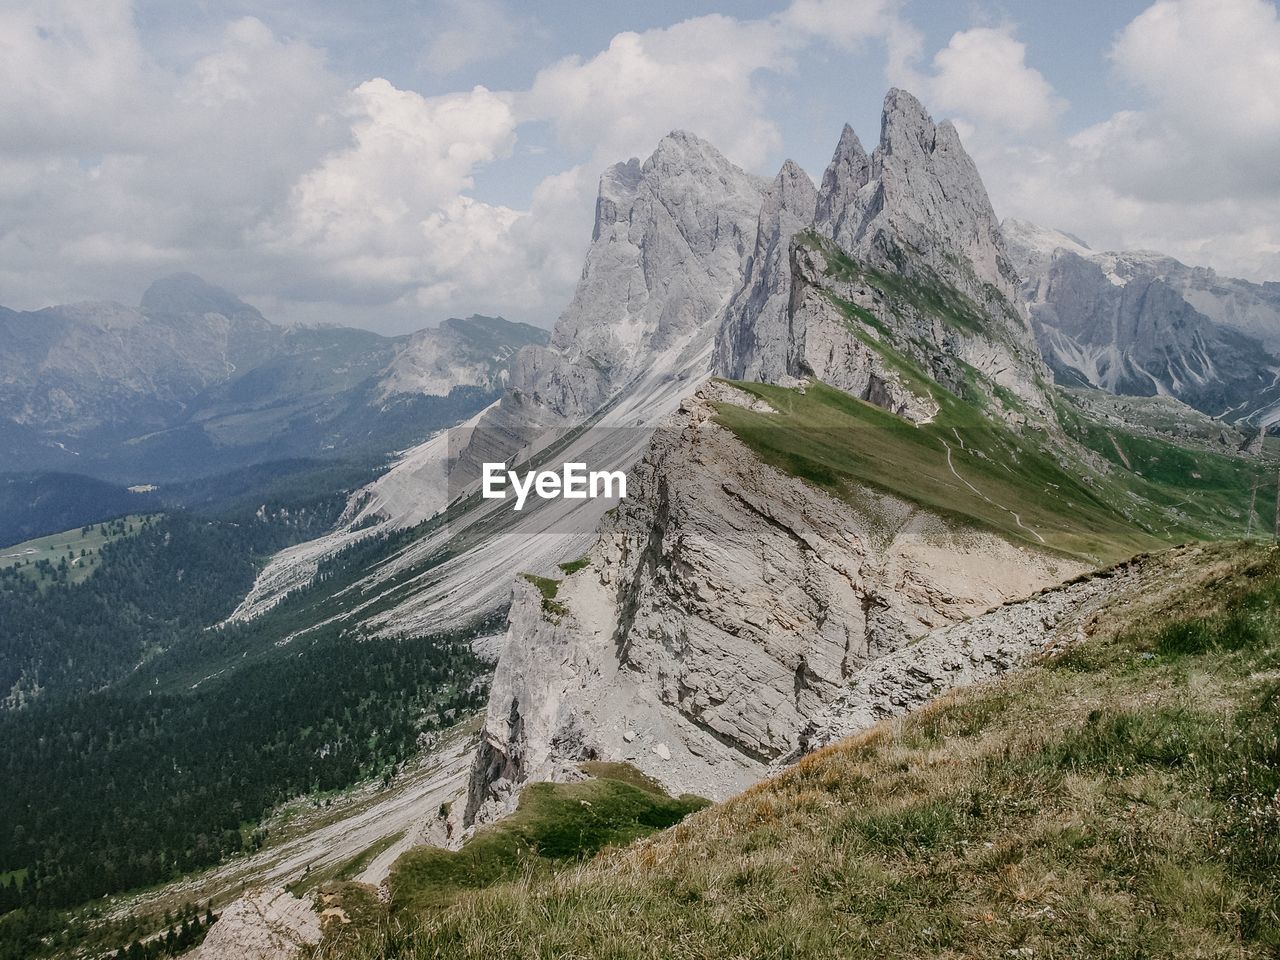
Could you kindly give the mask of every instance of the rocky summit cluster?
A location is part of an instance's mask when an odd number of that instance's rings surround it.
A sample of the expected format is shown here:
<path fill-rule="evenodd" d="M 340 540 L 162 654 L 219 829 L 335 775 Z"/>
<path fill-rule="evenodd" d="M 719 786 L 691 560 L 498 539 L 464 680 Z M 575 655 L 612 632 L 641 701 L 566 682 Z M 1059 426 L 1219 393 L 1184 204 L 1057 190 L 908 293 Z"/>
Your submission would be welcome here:
<path fill-rule="evenodd" d="M 603 522 L 584 568 L 564 580 L 550 609 L 535 585 L 518 580 L 470 795 L 469 814 L 483 817 L 503 810 L 525 780 L 563 776 L 585 758 L 624 759 L 672 789 L 723 798 L 763 776 L 779 758 L 794 754 L 808 725 L 869 665 L 931 631 L 1082 572 L 1082 562 L 953 522 L 881 487 L 865 486 L 858 506 L 762 460 L 716 416 L 721 404 L 771 411 L 770 404 L 718 380 L 691 394 L 659 428 L 634 469 L 636 492 Z M 929 422 L 940 412 L 937 398 L 910 370 L 954 392 L 1009 397 L 1001 416 L 1050 418 L 1049 386 L 998 223 L 975 167 L 950 123 L 935 124 L 914 96 L 892 89 L 885 100 L 880 141 L 870 156 L 848 126 L 818 187 L 790 160 L 767 185 L 739 171 L 706 143 L 673 133 L 646 163 L 615 166 L 603 178 L 584 279 L 549 348 L 577 371 L 585 355 L 624 381 L 590 397 L 597 406 L 673 349 L 713 344 L 702 374 L 795 387 L 816 380 L 913 422 Z M 664 307 L 632 278 L 675 274 L 677 295 Z"/>

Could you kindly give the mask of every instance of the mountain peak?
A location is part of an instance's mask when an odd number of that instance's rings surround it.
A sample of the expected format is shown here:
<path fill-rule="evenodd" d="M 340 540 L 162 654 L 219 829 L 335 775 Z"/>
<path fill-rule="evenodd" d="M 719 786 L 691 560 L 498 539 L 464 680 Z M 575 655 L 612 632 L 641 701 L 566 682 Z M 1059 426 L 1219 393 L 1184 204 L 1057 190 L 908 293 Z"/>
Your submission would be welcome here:
<path fill-rule="evenodd" d="M 1058 250 L 1065 249 L 1085 258 L 1092 256 L 1093 252 L 1083 241 L 1064 232 L 1041 226 L 1021 219 L 1007 218 L 1000 225 L 1009 256 L 1020 276 L 1025 280 L 1042 274 Z"/>
<path fill-rule="evenodd" d="M 668 149 L 691 150 L 700 150 L 709 147 L 715 149 L 709 142 L 689 131 L 681 129 L 674 129 L 662 138 L 655 149 L 655 153 Z"/>
<path fill-rule="evenodd" d="M 976 165 L 965 150 L 952 123 L 935 124 L 919 100 L 904 90 L 894 88 L 885 96 L 880 142 L 871 158 L 870 181 L 878 186 L 874 197 L 867 199 L 867 211 L 857 235 L 858 246 L 868 249 L 878 244 L 917 252 L 939 277 L 981 301 L 985 284 L 991 284 L 1012 302 L 1016 302 L 1016 275 L 1008 260 L 994 211 Z"/>
<path fill-rule="evenodd" d="M 178 272 L 162 278 L 152 283 L 143 294 L 139 306 L 143 313 L 161 315 L 200 315 L 214 313 L 229 317 L 241 316 L 264 322 L 265 318 L 254 308 L 224 289 L 210 284 L 198 275 L 188 272 Z"/>
<path fill-rule="evenodd" d="M 728 306 L 723 324 L 717 333 L 715 363 L 717 372 L 735 379 L 761 379 L 773 382 L 787 374 L 788 339 L 790 334 L 787 309 L 790 291 L 790 276 L 787 260 L 790 242 L 797 233 L 809 228 L 814 220 L 817 192 L 808 175 L 793 161 L 787 160 L 765 192 L 758 219 L 755 245 L 743 284 Z"/>
<path fill-rule="evenodd" d="M 883 101 L 880 144 L 881 150 L 892 152 L 896 147 L 900 149 L 912 141 L 931 153 L 934 148 L 937 128 L 923 104 L 907 91 L 894 87 L 889 90 Z"/>
<path fill-rule="evenodd" d="M 646 174 L 652 171 L 663 177 L 686 171 L 698 177 L 718 174 L 734 166 L 713 144 L 687 131 L 675 130 L 664 137 L 657 145 L 651 156 L 644 163 L 642 169 Z"/>
<path fill-rule="evenodd" d="M 784 207 L 790 205 L 788 198 L 797 193 L 806 198 L 808 206 L 812 206 L 816 199 L 816 190 L 812 181 L 805 171 L 791 159 L 786 159 L 772 182 L 767 194 L 778 194 Z"/>
<path fill-rule="evenodd" d="M 860 192 L 868 183 L 870 176 L 870 160 L 861 142 L 850 125 L 846 123 L 843 128 L 832 159 L 824 173 L 816 204 L 815 228 L 844 247 L 852 247 L 863 212 L 859 197 Z"/>

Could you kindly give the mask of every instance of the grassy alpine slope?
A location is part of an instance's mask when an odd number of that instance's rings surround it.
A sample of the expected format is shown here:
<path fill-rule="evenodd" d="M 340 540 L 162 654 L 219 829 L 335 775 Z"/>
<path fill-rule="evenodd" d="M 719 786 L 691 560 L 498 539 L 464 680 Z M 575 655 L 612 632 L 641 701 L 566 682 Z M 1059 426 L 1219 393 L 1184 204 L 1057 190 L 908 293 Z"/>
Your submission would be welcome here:
<path fill-rule="evenodd" d="M 718 405 L 718 420 L 765 462 L 848 499 L 857 499 L 859 487 L 868 486 L 903 497 L 962 524 L 975 524 L 1036 547 L 1046 547 L 1098 564 L 1118 561 L 1137 552 L 1192 539 L 1222 539 L 1245 535 L 1251 486 L 1257 482 L 1274 490 L 1273 464 L 1194 440 L 1174 441 L 1175 426 L 1191 438 L 1190 419 L 1205 419 L 1191 410 L 1163 436 L 1153 430 L 1143 436 L 1114 417 L 1089 417 L 1079 397 L 1045 386 L 1056 415 L 1054 424 L 1029 415 L 1016 396 L 954 357 L 948 359 L 960 372 L 949 390 L 923 369 L 939 350 L 920 337 L 909 316 L 929 318 L 954 331 L 999 340 L 1000 326 L 984 321 L 984 309 L 947 285 L 900 277 L 852 260 L 827 241 L 805 234 L 796 242 L 820 250 L 827 262 L 827 279 L 836 287 L 853 279 L 876 292 L 877 316 L 822 287 L 823 294 L 842 312 L 848 332 L 876 354 L 913 394 L 937 404 L 937 413 L 929 422 L 913 423 L 815 380 L 802 390 L 751 382 L 734 382 L 736 387 L 766 402 L 775 412 L 766 413 L 726 403 Z"/>
<path fill-rule="evenodd" d="M 904 719 L 885 723 L 806 759 L 788 772 L 651 839 L 551 873 L 537 872 L 400 913 L 319 954 L 330 957 L 755 958 L 880 957 L 1273 956 L 1280 938 L 1280 551 L 1266 545 L 1183 547 L 1142 561 L 1140 582 L 1098 616 L 1087 639 L 1066 653 L 992 683 L 961 690 Z"/>

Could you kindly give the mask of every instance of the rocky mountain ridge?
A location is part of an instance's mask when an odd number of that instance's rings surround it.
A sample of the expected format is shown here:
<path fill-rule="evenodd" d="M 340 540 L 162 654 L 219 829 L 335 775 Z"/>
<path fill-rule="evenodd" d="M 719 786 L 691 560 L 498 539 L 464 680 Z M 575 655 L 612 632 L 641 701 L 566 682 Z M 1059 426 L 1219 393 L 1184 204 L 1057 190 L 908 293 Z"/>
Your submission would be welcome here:
<path fill-rule="evenodd" d="M 1080 561 L 1015 545 L 998 536 L 957 525 L 898 496 L 867 488 L 861 510 L 763 462 L 716 421 L 715 403 L 753 404 L 752 399 L 729 385 L 713 384 L 690 400 L 659 431 L 632 475 L 635 492 L 605 521 L 581 568 L 561 581 L 550 604 L 536 584 L 518 579 L 473 779 L 472 814 L 501 811 L 512 790 L 525 780 L 555 778 L 559 767 L 593 758 L 625 760 L 670 788 L 721 799 L 765 776 L 772 761 L 795 750 L 802 730 L 862 666 L 935 629 L 1068 578 L 1087 568 Z"/>
<path fill-rule="evenodd" d="M 801 396 L 821 385 L 852 398 L 853 421 L 826 408 L 839 429 L 794 416 L 781 423 L 812 423 L 813 436 L 768 437 L 774 408 L 760 395 L 717 381 L 704 387 L 658 430 L 631 475 L 637 491 L 602 521 L 595 542 L 561 579 L 517 581 L 470 789 L 468 817 L 481 820 L 502 814 L 525 781 L 566 776 L 584 759 L 625 760 L 674 790 L 724 797 L 761 778 L 782 758 L 796 756 L 842 713 L 855 714 L 893 683 L 911 703 L 907 674 L 917 671 L 927 687 L 1007 669 L 1022 655 L 1012 633 L 935 634 L 1003 603 L 1062 582 L 1096 565 L 1098 558 L 1062 550 L 1062 533 L 1088 500 L 1122 540 L 1129 524 L 1138 542 L 1156 532 L 1130 509 L 1146 495 L 1116 487 L 1113 500 L 1098 496 L 1106 463 L 1068 436 L 1017 285 L 1018 277 L 980 178 L 950 124 L 935 125 L 916 99 L 896 89 L 886 96 L 880 143 L 869 157 L 847 127 L 819 189 L 788 163 L 765 192 L 743 278 L 722 316 L 714 355 L 718 374 L 770 383 Z M 879 446 L 891 457 L 861 481 L 833 482 L 823 457 L 871 458 Z M 923 442 L 908 436 L 925 428 L 934 446 L 919 463 L 949 489 L 938 496 L 901 474 Z M 928 672 L 906 652 L 928 635 L 932 652 L 979 655 L 972 670 L 932 662 Z M 854 422 L 903 440 L 885 442 L 840 432 Z M 1060 501 L 1037 521 L 1026 523 L 1018 512 Z M 752 410 L 756 419 L 727 416 L 731 406 Z M 857 413 L 858 400 L 891 416 Z M 1152 501 L 1167 525 L 1177 514 Z M 1016 484 L 1003 488 L 1001 466 Z"/>
<path fill-rule="evenodd" d="M 7 346 L 0 358 L 0 397 L 7 410 L 0 431 L 11 460 L 27 469 L 59 468 L 147 480 L 172 475 L 172 463 L 207 461 L 218 468 L 278 456 L 321 456 L 341 443 L 386 453 L 429 431 L 431 419 L 444 426 L 474 411 L 506 384 L 514 351 L 546 340 L 539 329 L 494 318 L 454 319 L 407 337 L 387 338 L 368 331 L 335 327 L 283 328 L 272 324 L 253 306 L 189 273 L 159 279 L 145 292 L 137 309 L 113 303 L 73 304 L 27 313 L 0 310 L 0 334 Z M 426 422 L 415 429 L 413 416 Z"/>
<path fill-rule="evenodd" d="M 1200 410 L 1223 419 L 1266 425 L 1280 417 L 1280 286 L 1223 278 L 1210 269 L 1189 267 L 1172 258 L 1154 252 L 1096 252 L 1076 238 L 1023 221 L 1006 220 L 1002 227 L 1022 278 L 1021 295 L 1029 307 L 1040 349 L 1060 383 L 1095 387 L 1119 394 L 1174 397 Z"/>
<path fill-rule="evenodd" d="M 902 411 L 913 406 L 898 390 L 885 387 L 895 379 L 867 338 L 884 339 L 920 363 L 935 379 L 957 387 L 965 364 L 1043 415 L 1049 410 L 1044 371 L 1023 309 L 1014 295 L 1017 279 L 982 181 L 950 123 L 935 124 L 918 100 L 902 90 L 891 90 L 885 100 L 879 144 L 869 157 L 852 129 L 846 125 L 816 195 L 802 171 L 790 164 L 779 173 L 761 215 L 749 280 L 728 308 L 717 341 L 717 373 L 732 378 L 779 382 L 811 375 L 864 399 L 881 396 Z"/>
<path fill-rule="evenodd" d="M 720 798 L 763 776 L 773 761 L 794 751 L 806 726 L 859 669 L 929 631 L 1085 570 L 1079 560 L 945 519 L 882 486 L 859 488 L 852 504 L 762 460 L 718 421 L 717 405 L 769 406 L 725 383 L 700 389 L 656 434 L 631 476 L 638 491 L 605 519 L 580 571 L 560 582 L 550 603 L 543 585 L 517 584 L 474 773 L 467 814 L 482 819 L 502 811 L 520 784 L 589 758 L 625 759 L 670 788 Z M 1025 312 L 1014 299 L 1016 278 L 982 183 L 950 124 L 935 125 L 917 99 L 893 89 L 885 100 L 880 142 L 870 157 L 846 126 L 819 190 L 790 162 L 765 190 L 742 280 L 721 316 L 714 355 L 720 374 L 803 388 L 811 378 L 917 425 L 931 422 L 941 411 L 933 383 L 1011 423 L 1052 423 L 1052 401 Z"/>

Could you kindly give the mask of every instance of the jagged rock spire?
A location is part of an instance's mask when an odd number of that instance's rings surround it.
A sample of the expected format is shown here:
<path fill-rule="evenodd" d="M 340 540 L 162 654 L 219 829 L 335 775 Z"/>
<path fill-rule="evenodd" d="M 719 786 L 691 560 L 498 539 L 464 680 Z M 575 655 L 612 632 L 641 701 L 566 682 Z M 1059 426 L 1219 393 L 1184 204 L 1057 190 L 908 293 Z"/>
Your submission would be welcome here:
<path fill-rule="evenodd" d="M 983 284 L 991 284 L 1011 300 L 1016 300 L 1016 277 L 1005 251 L 997 219 L 976 166 L 965 150 L 953 125 L 948 120 L 936 125 L 921 103 L 908 92 L 895 88 L 887 93 L 883 107 L 880 142 L 871 159 L 871 177 L 877 186 L 860 230 L 857 253 L 868 254 L 890 244 L 916 250 L 943 279 L 965 292 L 980 297 Z"/>
<path fill-rule="evenodd" d="M 852 247 L 864 211 L 865 195 L 859 203 L 860 193 L 870 180 L 870 159 L 851 125 L 845 124 L 832 159 L 823 176 L 821 187 L 817 195 L 814 228 L 844 247 Z"/>
<path fill-rule="evenodd" d="M 727 308 L 725 318 L 717 337 L 715 366 L 719 373 L 737 379 L 776 380 L 785 375 L 788 336 L 787 307 L 790 291 L 790 274 L 787 261 L 790 242 L 795 234 L 809 227 L 814 218 L 818 195 L 808 175 L 793 161 L 787 160 L 766 191 L 758 219 L 755 245 L 744 283 Z"/>
<path fill-rule="evenodd" d="M 614 165 L 602 176 L 592 243 L 575 296 L 556 324 L 551 345 L 570 359 L 587 354 L 595 365 L 610 369 L 611 389 L 645 363 L 645 356 L 707 325 L 741 281 L 766 182 L 738 168 L 709 143 L 685 131 L 674 131 L 661 140 L 648 160 Z"/>
<path fill-rule="evenodd" d="M 612 399 L 654 378 L 674 377 L 687 357 L 697 357 L 704 366 L 726 302 L 742 282 L 767 182 L 737 167 L 708 142 L 681 130 L 665 136 L 645 162 L 633 159 L 610 167 L 601 178 L 591 243 L 573 299 L 557 321 L 549 347 L 523 347 L 512 364 L 508 395 L 482 418 L 455 469 L 459 484 L 478 474 L 481 461 L 512 460 L 552 429 L 583 423 Z"/>

